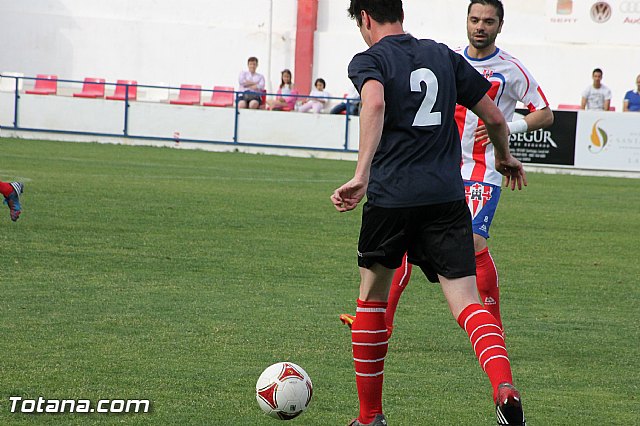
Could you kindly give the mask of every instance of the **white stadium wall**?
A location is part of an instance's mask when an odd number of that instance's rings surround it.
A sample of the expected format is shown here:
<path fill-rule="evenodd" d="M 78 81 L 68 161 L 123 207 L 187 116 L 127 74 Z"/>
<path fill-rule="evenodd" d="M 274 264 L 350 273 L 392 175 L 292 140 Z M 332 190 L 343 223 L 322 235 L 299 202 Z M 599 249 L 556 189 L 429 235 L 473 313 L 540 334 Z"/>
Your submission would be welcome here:
<path fill-rule="evenodd" d="M 640 0 L 629 2 L 617 0 L 608 2 L 613 10 L 613 17 L 605 24 L 597 24 L 584 16 L 597 1 L 587 0 L 573 0 L 573 15 L 556 15 L 557 0 L 503 0 L 505 7 L 505 24 L 496 44 L 522 61 L 540 83 L 552 107 L 562 104 L 579 104 L 582 92 L 591 82 L 591 71 L 598 66 L 604 70 L 603 83 L 610 87 L 613 94 L 612 105 L 621 111 L 624 94 L 634 87 L 635 78 L 640 72 Z M 320 0 L 318 31 L 316 37 L 316 54 L 314 74 L 325 77 L 330 85 L 337 86 L 336 94 L 348 85 L 346 66 L 354 53 L 366 47 L 355 27 L 354 23 L 346 18 L 345 5 L 349 2 L 338 0 Z M 444 43 L 453 48 L 466 45 L 466 15 L 468 0 L 405 0 L 405 30 L 420 38 L 431 38 Z M 621 14 L 620 7 L 626 7 L 633 2 L 632 13 Z M 558 23 L 558 19 L 572 19 L 576 22 Z"/>
<path fill-rule="evenodd" d="M 215 85 L 236 85 L 237 73 L 245 67 L 247 56 L 260 57 L 260 71 L 269 77 L 270 90 L 278 86 L 280 69 L 294 68 L 297 0 L 135 0 L 32 0 L 26 1 L 0 0 L 0 71 L 22 72 L 27 76 L 38 74 L 57 74 L 60 78 L 79 79 L 90 76 L 103 77 L 110 81 L 132 78 L 142 84 L 164 83 L 175 87 L 183 83 L 201 84 L 206 89 Z M 624 93 L 633 87 L 634 79 L 640 72 L 640 0 L 632 1 L 610 0 L 612 16 L 608 22 L 598 24 L 589 19 L 588 13 L 595 0 L 562 1 L 552 0 L 505 0 L 505 25 L 498 44 L 520 59 L 540 82 L 552 106 L 562 103 L 579 104 L 581 91 L 590 83 L 591 69 L 601 67 L 604 71 L 604 82 L 612 89 L 614 106 L 620 111 Z M 313 76 L 326 78 L 329 93 L 340 97 L 350 87 L 345 68 L 353 54 L 366 48 L 347 13 L 348 0 L 319 0 Z M 418 37 L 434 38 L 454 47 L 466 44 L 465 19 L 468 0 L 405 0 L 406 29 Z M 572 14 L 558 14 L 558 3 L 573 3 Z"/>
<path fill-rule="evenodd" d="M 30 77 L 36 74 L 55 74 L 64 79 L 82 79 L 89 76 L 106 78 L 108 82 L 120 79 L 136 80 L 142 84 L 162 83 L 173 86 L 185 83 L 211 88 L 215 85 L 237 86 L 237 77 L 240 70 L 245 68 L 248 56 L 260 57 L 260 71 L 267 76 L 269 57 L 276 74 L 272 76 L 274 84 L 279 76 L 279 70 L 284 67 L 293 68 L 295 42 L 296 0 L 274 0 L 271 14 L 271 2 L 266 0 L 185 0 L 181 1 L 167 0 L 30 0 L 24 1 L 0 0 L 0 71 L 19 71 Z"/>
<path fill-rule="evenodd" d="M 163 85 L 198 84 L 209 90 L 215 85 L 237 86 L 238 72 L 245 68 L 248 56 L 260 57 L 260 70 L 270 80 L 269 91 L 276 91 L 281 68 L 294 69 L 296 44 L 297 0 L 187 0 L 180 2 L 165 0 L 32 0 L 28 1 L 0 0 L 0 72 L 17 72 L 29 77 L 38 74 L 55 74 L 64 80 L 81 80 L 86 77 L 104 77 L 109 83 L 119 79 L 137 80 L 140 85 Z M 76 141 L 93 141 L 156 145 L 215 150 L 230 150 L 353 159 L 357 150 L 359 119 L 352 117 L 284 112 L 255 111 L 199 106 L 168 105 L 167 96 L 176 97 L 176 91 L 139 87 L 138 99 L 126 109 L 123 102 L 103 99 L 79 99 L 71 96 L 81 85 L 60 82 L 57 97 L 21 93 L 17 99 L 12 91 L 16 80 L 3 77 L 0 81 L 0 124 L 2 135 Z M 589 84 L 592 68 L 604 68 L 604 81 L 613 91 L 613 105 L 620 111 L 624 93 L 633 87 L 636 75 L 640 73 L 640 0 L 598 2 L 591 0 L 505 0 L 506 18 L 498 45 L 521 59 L 540 82 L 552 106 L 579 103 L 582 90 Z M 640 176 L 640 115 L 633 113 L 557 112 L 555 125 L 536 134 L 517 135 L 523 139 L 512 143 L 512 148 L 522 160 L 547 170 Z M 366 47 L 353 23 L 346 15 L 347 0 L 319 0 L 312 78 L 324 77 L 330 93 L 340 98 L 349 88 L 346 67 L 352 56 Z M 405 28 L 417 37 L 438 39 L 452 47 L 465 46 L 467 0 L 405 0 Z M 589 15 L 594 4 L 607 4 L 606 14 L 599 8 L 594 16 Z M 34 82 L 20 80 L 27 90 Z M 211 92 L 201 95 L 206 102 Z"/>

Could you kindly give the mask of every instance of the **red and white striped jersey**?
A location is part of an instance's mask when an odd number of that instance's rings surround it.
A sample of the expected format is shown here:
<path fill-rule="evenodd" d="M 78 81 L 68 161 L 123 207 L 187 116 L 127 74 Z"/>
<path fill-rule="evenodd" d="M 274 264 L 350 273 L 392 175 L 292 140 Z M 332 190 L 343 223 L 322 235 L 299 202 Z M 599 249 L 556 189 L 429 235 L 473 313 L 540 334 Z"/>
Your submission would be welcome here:
<path fill-rule="evenodd" d="M 549 105 L 540 87 L 528 70 L 515 58 L 503 50 L 498 49 L 491 55 L 481 59 L 469 58 L 466 48 L 454 50 L 460 54 L 480 73 L 491 82 L 492 86 L 487 93 L 494 101 L 503 114 L 507 122 L 511 121 L 518 101 L 522 102 L 531 112 L 544 108 Z M 481 143 L 474 143 L 474 131 L 483 122 L 471 111 L 459 105 L 456 108 L 455 120 L 459 130 L 462 147 L 461 173 L 464 180 L 477 181 L 499 186 L 502 182 L 502 175 L 496 171 L 493 144 L 483 147 Z"/>

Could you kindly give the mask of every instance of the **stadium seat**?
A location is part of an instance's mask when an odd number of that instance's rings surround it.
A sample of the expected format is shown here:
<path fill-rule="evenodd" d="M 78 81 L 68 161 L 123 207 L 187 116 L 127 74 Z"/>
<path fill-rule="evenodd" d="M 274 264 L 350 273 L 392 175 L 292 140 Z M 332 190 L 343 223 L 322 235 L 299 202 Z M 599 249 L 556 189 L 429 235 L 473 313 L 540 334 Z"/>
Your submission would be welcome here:
<path fill-rule="evenodd" d="M 233 106 L 235 96 L 233 87 L 221 86 L 214 86 L 212 95 L 210 101 L 203 104 L 205 106 L 224 107 Z"/>
<path fill-rule="evenodd" d="M 261 93 L 262 93 L 261 98 L 261 104 L 259 108 L 260 109 L 267 109 L 267 92 L 266 90 L 262 90 Z"/>
<path fill-rule="evenodd" d="M 16 79 L 11 77 L 23 77 L 24 75 L 23 73 L 11 72 L 2 72 L 0 75 L 0 92 L 14 92 L 16 88 Z M 23 88 L 23 83 L 24 79 L 18 79 L 18 91 L 21 91 Z"/>
<path fill-rule="evenodd" d="M 91 98 L 103 98 L 105 95 L 105 79 L 101 78 L 89 78 L 84 78 L 84 83 L 81 92 L 72 94 L 74 97 Z"/>
<path fill-rule="evenodd" d="M 188 105 L 199 105 L 201 101 L 201 86 L 199 85 L 182 84 L 180 87 L 180 91 L 177 99 L 171 100 L 169 104 Z"/>
<path fill-rule="evenodd" d="M 37 74 L 34 87 L 32 90 L 28 90 L 24 93 L 30 94 L 48 95 L 57 93 L 57 83 L 58 77 L 55 75 L 49 75 Z"/>
<path fill-rule="evenodd" d="M 126 94 L 126 89 L 128 84 L 128 100 L 137 100 L 137 81 L 127 80 L 117 80 L 117 85 L 114 92 L 112 96 L 107 96 L 106 99 L 113 100 L 125 100 Z"/>
<path fill-rule="evenodd" d="M 580 110 L 581 108 L 581 106 L 579 105 L 565 104 L 559 104 L 557 109 L 560 110 Z"/>

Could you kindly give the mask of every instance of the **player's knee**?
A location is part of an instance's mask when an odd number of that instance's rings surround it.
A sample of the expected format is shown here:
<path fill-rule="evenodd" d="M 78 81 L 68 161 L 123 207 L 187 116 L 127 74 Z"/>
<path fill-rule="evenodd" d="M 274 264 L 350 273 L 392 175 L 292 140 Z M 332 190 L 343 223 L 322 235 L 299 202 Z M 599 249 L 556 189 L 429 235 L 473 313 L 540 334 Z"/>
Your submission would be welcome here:
<path fill-rule="evenodd" d="M 487 248 L 487 240 L 483 237 L 477 234 L 474 234 L 474 249 L 477 254 L 486 248 Z"/>

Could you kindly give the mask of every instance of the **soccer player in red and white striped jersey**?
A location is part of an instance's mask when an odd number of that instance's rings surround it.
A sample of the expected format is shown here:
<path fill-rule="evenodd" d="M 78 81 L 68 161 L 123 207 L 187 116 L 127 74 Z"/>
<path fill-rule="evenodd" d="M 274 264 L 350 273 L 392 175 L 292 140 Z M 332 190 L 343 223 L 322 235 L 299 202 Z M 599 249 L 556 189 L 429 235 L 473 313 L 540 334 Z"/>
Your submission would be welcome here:
<path fill-rule="evenodd" d="M 495 41 L 503 26 L 504 9 L 501 0 L 471 0 L 468 8 L 467 33 L 469 44 L 466 48 L 457 50 L 470 64 L 490 82 L 492 86 L 487 93 L 494 101 L 505 117 L 511 134 L 522 133 L 548 127 L 553 123 L 553 114 L 542 90 L 529 71 L 515 58 L 495 45 Z M 476 254 L 476 280 L 480 297 L 485 307 L 498 321 L 503 328 L 500 311 L 499 284 L 497 269 L 488 248 L 489 229 L 499 200 L 502 175 L 495 166 L 493 145 L 489 142 L 484 124 L 473 112 L 458 104 L 456 111 L 456 119 L 462 146 L 461 173 L 465 183 L 466 199 L 473 218 L 474 246 Z M 388 328 L 392 329 L 395 312 L 399 298 L 408 283 L 411 272 L 411 265 L 406 263 L 406 257 L 396 273 L 390 292 L 386 316 Z M 530 112 L 527 116 L 513 120 L 517 102 L 524 104 Z"/>

